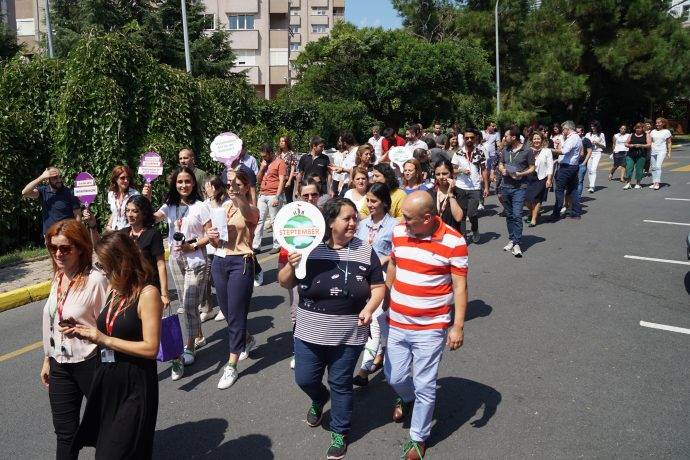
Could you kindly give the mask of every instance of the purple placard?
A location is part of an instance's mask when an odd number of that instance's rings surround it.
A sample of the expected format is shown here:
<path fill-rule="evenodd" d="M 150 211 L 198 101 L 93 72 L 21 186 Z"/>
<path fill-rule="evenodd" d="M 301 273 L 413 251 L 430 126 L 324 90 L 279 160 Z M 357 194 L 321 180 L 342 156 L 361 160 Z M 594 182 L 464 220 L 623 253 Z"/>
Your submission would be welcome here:
<path fill-rule="evenodd" d="M 142 175 L 147 183 L 150 183 L 163 174 L 163 163 L 162 159 L 158 153 L 154 151 L 149 151 L 142 155 L 138 170 L 138 174 Z"/>
<path fill-rule="evenodd" d="M 211 144 L 210 148 L 211 152 L 210 154 L 211 158 L 228 166 L 230 166 L 241 154 L 243 146 L 243 141 L 235 134 L 231 132 L 226 132 L 218 135 Z"/>
<path fill-rule="evenodd" d="M 79 172 L 75 179 L 74 194 L 80 201 L 84 205 L 88 206 L 93 203 L 97 195 L 98 189 L 95 181 L 92 175 L 87 172 Z"/>

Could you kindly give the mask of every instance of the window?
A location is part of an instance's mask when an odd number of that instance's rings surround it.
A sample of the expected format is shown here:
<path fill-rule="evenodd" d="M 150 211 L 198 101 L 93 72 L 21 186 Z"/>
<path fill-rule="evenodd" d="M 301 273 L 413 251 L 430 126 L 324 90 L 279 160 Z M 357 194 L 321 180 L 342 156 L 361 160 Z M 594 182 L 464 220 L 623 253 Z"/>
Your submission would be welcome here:
<path fill-rule="evenodd" d="M 298 8 L 294 8 L 290 9 L 290 15 L 293 16 L 299 16 L 300 14 L 300 9 Z"/>
<path fill-rule="evenodd" d="M 328 33 L 328 26 L 319 24 L 320 25 L 312 25 L 312 33 L 319 33 L 323 34 Z"/>
<path fill-rule="evenodd" d="M 204 14 L 204 22 L 203 22 L 205 31 L 206 30 L 212 30 L 216 28 L 215 23 L 215 15 L 213 14 Z"/>
<path fill-rule="evenodd" d="M 256 54 L 257 56 L 256 50 L 243 50 L 239 49 L 237 50 L 233 50 L 236 56 L 236 66 L 256 66 Z"/>
<path fill-rule="evenodd" d="M 272 66 L 284 66 L 288 65 L 288 50 L 285 48 L 270 48 L 269 64 Z"/>
<path fill-rule="evenodd" d="M 26 19 L 17 19 L 16 24 L 17 36 L 32 36 L 36 34 L 35 27 L 35 23 L 33 18 L 28 18 Z"/>
<path fill-rule="evenodd" d="M 254 30 L 254 15 L 234 14 L 228 14 L 228 22 L 230 30 Z"/>
<path fill-rule="evenodd" d="M 328 8 L 324 7 L 312 7 L 311 10 L 311 15 L 326 16 L 328 11 Z"/>
<path fill-rule="evenodd" d="M 290 50 L 291 52 L 295 52 L 299 51 L 300 44 L 298 43 L 291 43 L 289 44 Z"/>
<path fill-rule="evenodd" d="M 290 34 L 296 34 L 300 33 L 300 26 L 295 25 L 291 25 L 289 26 Z"/>

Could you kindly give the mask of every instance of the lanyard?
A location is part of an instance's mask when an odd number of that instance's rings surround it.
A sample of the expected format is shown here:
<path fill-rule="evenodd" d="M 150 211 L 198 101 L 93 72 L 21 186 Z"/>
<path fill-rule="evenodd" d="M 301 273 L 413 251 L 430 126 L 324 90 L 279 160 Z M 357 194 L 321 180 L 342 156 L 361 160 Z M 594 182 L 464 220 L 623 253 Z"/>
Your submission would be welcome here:
<path fill-rule="evenodd" d="M 115 312 L 111 320 L 111 315 L 112 313 L 114 296 L 111 290 L 111 295 L 108 304 L 108 310 L 107 310 L 105 323 L 107 335 L 111 336 L 115 320 L 124 309 L 123 307 L 127 301 L 127 297 L 123 297 L 119 303 Z"/>
<path fill-rule="evenodd" d="M 129 196 L 129 189 L 127 192 L 123 194 L 122 200 L 119 200 L 117 196 L 117 192 L 115 192 L 115 200 L 119 221 L 123 220 L 125 215 L 125 209 Z"/>
<path fill-rule="evenodd" d="M 183 211 L 181 216 L 179 215 L 180 213 L 180 205 L 178 204 L 175 209 L 175 222 L 176 230 L 181 232 L 182 230 L 183 221 L 189 210 L 189 206 L 187 204 L 185 207 L 184 211 Z"/>
<path fill-rule="evenodd" d="M 349 271 L 350 250 L 351 248 L 350 243 L 348 243 L 347 257 L 346 260 L 346 269 L 342 270 L 339 265 L 339 264 L 336 265 L 339 271 L 343 272 L 345 276 L 343 285 L 345 289 L 346 288 L 348 279 Z"/>
<path fill-rule="evenodd" d="M 54 321 L 56 316 L 60 317 L 58 321 L 62 321 L 63 317 L 63 310 L 65 301 L 68 294 L 76 279 L 76 277 L 73 277 L 68 286 L 66 291 L 62 294 L 62 282 L 64 277 L 64 273 L 60 278 L 58 285 L 57 294 L 57 300 L 55 309 L 50 313 L 51 323 L 51 328 L 53 327 Z"/>

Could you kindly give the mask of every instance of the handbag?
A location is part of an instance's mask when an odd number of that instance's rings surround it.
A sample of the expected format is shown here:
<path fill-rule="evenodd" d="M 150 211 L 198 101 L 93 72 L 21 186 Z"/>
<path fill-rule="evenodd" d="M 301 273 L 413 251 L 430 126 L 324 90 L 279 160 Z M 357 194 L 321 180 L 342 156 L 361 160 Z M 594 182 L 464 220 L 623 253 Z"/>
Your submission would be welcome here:
<path fill-rule="evenodd" d="M 161 362 L 166 362 L 178 358 L 183 352 L 183 337 L 179 317 L 175 314 L 171 314 L 171 307 L 167 306 L 167 315 L 161 319 L 161 328 L 159 349 L 156 359 Z"/>

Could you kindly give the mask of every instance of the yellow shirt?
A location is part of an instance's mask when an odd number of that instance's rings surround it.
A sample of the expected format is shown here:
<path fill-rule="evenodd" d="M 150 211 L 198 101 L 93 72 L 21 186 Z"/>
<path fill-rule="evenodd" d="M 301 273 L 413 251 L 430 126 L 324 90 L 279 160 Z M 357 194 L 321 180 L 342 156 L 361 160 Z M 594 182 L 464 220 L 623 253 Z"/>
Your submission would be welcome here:
<path fill-rule="evenodd" d="M 397 219 L 402 219 L 402 202 L 406 195 L 404 191 L 398 188 L 391 193 L 391 207 L 388 213 L 393 217 Z M 365 217 L 369 215 L 369 211 L 365 201 L 362 206 L 359 212 L 361 216 Z"/>

